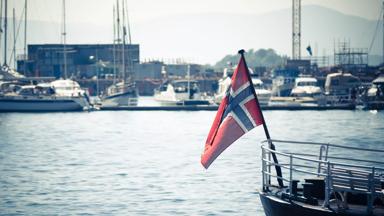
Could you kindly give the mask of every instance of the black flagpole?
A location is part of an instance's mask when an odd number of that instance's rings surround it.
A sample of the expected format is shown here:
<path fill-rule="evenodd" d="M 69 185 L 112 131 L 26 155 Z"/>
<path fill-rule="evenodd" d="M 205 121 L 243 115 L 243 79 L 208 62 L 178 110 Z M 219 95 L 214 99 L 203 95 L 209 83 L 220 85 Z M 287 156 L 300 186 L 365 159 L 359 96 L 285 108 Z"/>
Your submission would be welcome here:
<path fill-rule="evenodd" d="M 256 103 L 261 115 L 261 117 L 263 124 L 264 131 L 270 145 L 271 150 L 275 150 L 275 145 L 272 143 L 267 126 L 260 106 L 258 100 L 257 95 L 254 88 L 252 88 L 251 87 L 254 97 L 256 98 L 257 102 L 258 103 Z M 282 178 L 282 173 L 281 168 L 278 164 L 278 160 L 275 153 L 273 151 L 272 153 L 272 157 L 275 164 L 276 173 L 278 177 L 277 180 L 280 187 L 282 187 L 284 186 Z M 252 79 L 251 79 L 250 75 L 244 56 L 245 51 L 243 49 L 238 51 L 239 55 L 240 54 L 243 59 L 247 73 L 247 76 L 252 86 L 253 87 Z"/>

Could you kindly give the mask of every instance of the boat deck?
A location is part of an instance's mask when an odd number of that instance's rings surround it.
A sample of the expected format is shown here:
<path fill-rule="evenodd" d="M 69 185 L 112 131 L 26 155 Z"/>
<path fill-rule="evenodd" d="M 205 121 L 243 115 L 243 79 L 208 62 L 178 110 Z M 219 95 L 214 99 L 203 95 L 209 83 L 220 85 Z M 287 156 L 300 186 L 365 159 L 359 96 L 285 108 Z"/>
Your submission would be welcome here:
<path fill-rule="evenodd" d="M 260 196 L 262 201 L 264 205 L 270 207 L 270 210 L 266 209 L 267 216 L 272 215 L 296 215 L 294 216 L 307 215 L 306 211 L 310 212 L 310 215 L 327 216 L 338 216 L 343 215 L 358 216 L 367 215 L 367 209 L 366 205 L 349 204 L 347 209 L 340 208 L 341 203 L 335 201 L 331 202 L 328 208 L 323 207 L 322 204 L 325 200 L 318 200 L 319 204 L 317 205 L 306 204 L 306 203 L 293 200 L 287 200 L 277 197 L 275 193 L 271 192 L 272 193 L 261 193 Z M 384 205 L 375 205 L 372 212 L 371 216 L 380 216 L 384 215 Z"/>
<path fill-rule="evenodd" d="M 314 215 L 323 216 L 350 215 L 354 216 L 373 215 L 384 215 L 384 162 L 378 159 L 384 154 L 384 150 L 380 149 L 364 148 L 355 146 L 326 143 L 291 141 L 277 140 L 267 140 L 262 142 L 262 154 L 263 192 L 259 193 L 267 216 L 300 215 Z M 359 152 L 360 156 L 350 157 L 347 155 L 340 157 L 340 155 L 332 154 L 332 149 L 342 149 L 349 152 L 354 151 Z M 310 146 L 314 152 L 294 152 L 294 149 L 298 149 L 304 145 Z M 274 149 L 274 143 L 278 143 L 279 148 L 286 148 L 282 151 L 278 151 Z M 279 186 L 271 182 L 271 177 L 275 177 Z M 274 173 L 271 166 L 275 166 L 275 171 Z M 279 161 L 276 160 L 279 155 Z M 314 153 L 318 151 L 318 155 Z"/>

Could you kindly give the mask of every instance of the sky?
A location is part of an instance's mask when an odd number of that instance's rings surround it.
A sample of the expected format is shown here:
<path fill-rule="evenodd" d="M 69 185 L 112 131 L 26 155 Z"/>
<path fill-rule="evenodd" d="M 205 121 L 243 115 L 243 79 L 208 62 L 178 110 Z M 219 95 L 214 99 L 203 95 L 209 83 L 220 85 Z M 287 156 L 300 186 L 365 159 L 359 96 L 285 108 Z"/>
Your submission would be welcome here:
<path fill-rule="evenodd" d="M 239 0 L 235 1 L 231 0 L 128 0 L 127 3 L 131 18 L 136 22 L 154 19 L 174 14 L 203 13 L 215 13 L 219 12 L 226 13 L 237 13 L 260 14 L 291 7 L 293 1 L 289 0 Z M 66 0 L 67 18 L 68 22 L 80 22 L 102 23 L 110 20 L 112 16 L 113 0 Z M 370 19 L 377 19 L 382 4 L 382 0 L 302 0 L 302 5 L 314 4 L 334 9 L 343 13 L 354 15 Z M 62 0 L 29 0 L 28 3 L 29 18 L 48 21 L 61 21 Z M 8 0 L 9 4 L 9 8 L 20 8 L 24 5 L 24 0 Z"/>
<path fill-rule="evenodd" d="M 157 57 L 174 58 L 188 58 L 201 63 L 212 63 L 221 59 L 217 56 L 202 55 L 197 58 L 195 53 L 191 54 L 188 49 L 175 51 L 165 49 L 161 46 L 157 47 L 148 41 L 153 37 L 155 41 L 156 36 L 156 32 L 146 31 L 141 31 L 139 26 L 170 17 L 176 17 L 174 26 L 183 26 L 183 23 L 177 23 L 177 17 L 192 14 L 212 14 L 216 13 L 233 14 L 263 14 L 278 10 L 289 8 L 293 5 L 291 0 L 239 0 L 235 1 L 231 0 L 126 0 L 128 7 L 133 43 L 139 43 L 141 47 L 141 58 Z M 99 26 L 112 26 L 114 0 L 66 0 L 66 18 L 67 26 L 74 25 L 80 23 L 92 25 L 96 28 Z M 318 5 L 336 10 L 342 13 L 362 17 L 369 20 L 375 20 L 378 18 L 382 4 L 382 0 L 302 0 L 302 5 Z M 28 19 L 49 22 L 62 23 L 62 0 L 28 0 Z M 24 0 L 8 0 L 8 8 L 16 8 L 16 17 L 20 17 L 23 9 Z M 91 43 L 110 43 L 109 39 L 112 38 L 112 31 L 110 31 L 110 38 L 98 38 L 94 35 L 87 35 Z M 67 43 L 75 42 L 74 38 L 81 37 L 68 31 Z M 163 37 L 161 39 L 163 43 L 173 43 Z M 9 9 L 8 16 L 12 17 L 12 9 Z M 59 35 L 56 43 L 59 43 L 60 37 Z M 229 53 L 223 53 L 222 57 Z M 81 34 L 87 34 L 86 31 Z M 211 32 L 205 32 L 206 35 Z M 171 23 L 163 23 L 166 25 Z M 29 41 L 32 43 L 36 41 Z"/>

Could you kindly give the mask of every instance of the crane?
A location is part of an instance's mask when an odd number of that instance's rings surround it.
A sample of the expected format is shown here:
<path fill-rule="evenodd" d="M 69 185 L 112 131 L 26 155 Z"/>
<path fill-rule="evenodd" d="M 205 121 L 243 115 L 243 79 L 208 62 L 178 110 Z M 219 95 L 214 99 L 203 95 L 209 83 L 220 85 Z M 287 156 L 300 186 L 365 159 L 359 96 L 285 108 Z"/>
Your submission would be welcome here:
<path fill-rule="evenodd" d="M 300 60 L 301 58 L 301 0 L 292 0 L 292 59 L 295 60 Z"/>

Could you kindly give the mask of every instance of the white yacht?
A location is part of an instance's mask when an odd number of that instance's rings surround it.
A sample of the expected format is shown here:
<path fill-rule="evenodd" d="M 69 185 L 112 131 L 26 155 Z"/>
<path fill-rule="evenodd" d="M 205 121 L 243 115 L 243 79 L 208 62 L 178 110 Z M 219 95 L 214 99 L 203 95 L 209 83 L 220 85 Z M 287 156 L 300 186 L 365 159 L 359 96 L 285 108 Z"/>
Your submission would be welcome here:
<path fill-rule="evenodd" d="M 366 109 L 375 110 L 380 110 L 384 109 L 384 75 L 379 76 L 379 77 L 372 81 L 372 86 L 368 89 L 367 89 L 364 102 L 364 105 Z"/>
<path fill-rule="evenodd" d="M 167 81 L 162 84 L 159 88 L 155 89 L 154 95 L 154 99 L 158 102 L 163 105 L 208 105 L 209 101 L 202 98 L 198 85 L 198 82 L 193 80 L 174 80 L 172 81 Z"/>
<path fill-rule="evenodd" d="M 233 73 L 233 69 L 225 68 L 224 70 L 223 77 L 218 82 L 218 88 L 217 92 L 214 97 L 214 101 L 216 104 L 220 104 L 222 99 L 225 95 L 227 90 L 231 83 L 231 77 Z M 262 80 L 251 75 L 253 85 L 258 98 L 259 104 L 263 106 L 268 105 L 269 100 L 270 100 L 272 94 L 270 90 L 266 88 Z M 251 68 L 250 70 L 249 68 L 250 72 L 252 72 Z"/>
<path fill-rule="evenodd" d="M 341 72 L 336 73 L 328 74 L 326 78 L 325 87 L 325 97 L 327 106 L 342 107 L 355 107 L 356 104 L 357 88 L 360 84 L 359 78 L 349 73 Z"/>
<path fill-rule="evenodd" d="M 310 77 L 299 77 L 295 79 L 294 85 L 289 96 L 283 97 L 276 96 L 271 98 L 269 104 L 271 106 L 295 107 L 316 107 L 320 105 L 324 105 L 324 99 L 321 88 L 317 84 L 317 79 Z"/>
<path fill-rule="evenodd" d="M 231 83 L 231 78 L 234 72 L 234 68 L 231 62 L 227 62 L 228 66 L 223 70 L 223 76 L 222 78 L 218 80 L 218 88 L 216 93 L 214 96 L 214 101 L 216 104 L 220 104 L 222 100 L 225 95 L 227 90 Z"/>
<path fill-rule="evenodd" d="M 218 82 L 218 87 L 217 92 L 214 96 L 214 101 L 216 104 L 220 104 L 222 100 L 225 96 L 227 90 L 231 83 L 231 78 L 228 76 L 221 78 Z"/>
<path fill-rule="evenodd" d="M 252 77 L 252 81 L 258 100 L 260 105 L 263 106 L 268 105 L 269 102 L 272 94 L 271 90 L 267 89 L 264 84 L 262 80 L 261 79 Z"/>
<path fill-rule="evenodd" d="M 312 77 L 299 77 L 295 79 L 295 83 L 294 87 L 291 92 L 291 96 L 298 97 L 317 97 L 321 95 L 322 91 L 320 87 L 319 87 L 317 83 L 317 79 Z"/>
<path fill-rule="evenodd" d="M 72 80 L 57 80 L 50 83 L 43 83 L 35 85 L 30 85 L 18 86 L 18 88 L 12 88 L 17 91 L 3 91 L 0 95 L 0 111 L 15 112 L 36 112 L 59 111 L 78 111 L 90 109 L 89 99 L 85 90 L 81 89 L 78 83 Z"/>

